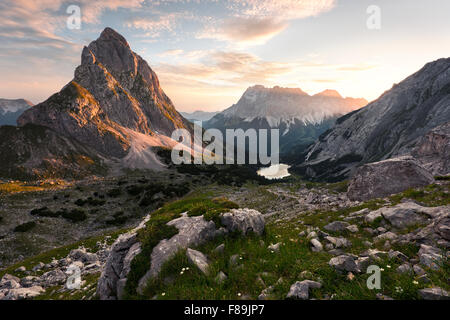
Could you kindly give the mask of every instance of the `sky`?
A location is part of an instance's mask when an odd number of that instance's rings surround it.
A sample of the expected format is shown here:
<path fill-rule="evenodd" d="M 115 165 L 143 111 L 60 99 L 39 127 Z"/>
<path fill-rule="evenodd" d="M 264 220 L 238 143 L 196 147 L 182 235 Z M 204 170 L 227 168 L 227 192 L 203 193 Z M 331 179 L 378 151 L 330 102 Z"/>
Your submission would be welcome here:
<path fill-rule="evenodd" d="M 257 84 L 268 86 L 295 87 L 312 94 L 328 89 L 333 89 L 348 97 L 361 97 L 371 101 L 427 63 L 450 55 L 450 0 L 188 0 L 0 0 L 0 98 L 24 98 L 36 103 L 42 102 L 70 81 L 80 60 L 82 47 L 97 38 L 105 27 L 111 27 L 124 36 L 133 50 L 144 58 L 158 75 L 163 89 L 172 100 L 179 111 L 205 110 L 210 111 L 222 110 L 236 103 L 247 87 Z M 77 12 L 68 10 L 74 6 L 80 9 L 79 29 L 73 28 Z"/>

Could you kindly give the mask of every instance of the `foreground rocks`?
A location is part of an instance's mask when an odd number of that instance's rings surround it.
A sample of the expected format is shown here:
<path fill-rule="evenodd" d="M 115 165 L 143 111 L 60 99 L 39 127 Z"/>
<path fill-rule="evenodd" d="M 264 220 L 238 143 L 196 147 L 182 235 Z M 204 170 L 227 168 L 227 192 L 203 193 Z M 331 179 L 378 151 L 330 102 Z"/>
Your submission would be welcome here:
<path fill-rule="evenodd" d="M 358 168 L 350 181 L 347 193 L 350 200 L 366 201 L 375 198 L 383 197 L 402 192 L 411 188 L 426 186 L 434 182 L 433 176 L 425 169 L 413 157 L 405 156 L 372 163 L 366 164 Z"/>
<path fill-rule="evenodd" d="M 178 229 L 178 233 L 169 239 L 163 239 L 153 248 L 150 258 L 150 268 L 147 272 L 139 281 L 137 292 L 142 294 L 149 280 L 159 274 L 164 263 L 171 259 L 179 250 L 187 249 L 187 258 L 204 273 L 208 273 L 208 260 L 202 253 L 191 248 L 197 246 L 218 236 L 237 231 L 245 235 L 253 232 L 259 235 L 264 232 L 265 222 L 262 214 L 255 210 L 245 209 L 234 209 L 229 212 L 222 214 L 220 218 L 224 227 L 217 229 L 214 221 L 206 221 L 203 216 L 190 217 L 185 214 L 171 221 L 166 225 L 173 226 Z M 140 253 L 140 245 L 137 238 L 137 231 L 143 228 L 151 217 L 147 217 L 140 226 L 129 233 L 121 236 L 113 245 L 106 264 L 98 283 L 97 292 L 100 299 L 123 299 L 123 290 L 127 281 L 127 276 L 130 270 L 130 264 L 134 257 Z M 223 276 L 217 280 L 222 282 Z"/>

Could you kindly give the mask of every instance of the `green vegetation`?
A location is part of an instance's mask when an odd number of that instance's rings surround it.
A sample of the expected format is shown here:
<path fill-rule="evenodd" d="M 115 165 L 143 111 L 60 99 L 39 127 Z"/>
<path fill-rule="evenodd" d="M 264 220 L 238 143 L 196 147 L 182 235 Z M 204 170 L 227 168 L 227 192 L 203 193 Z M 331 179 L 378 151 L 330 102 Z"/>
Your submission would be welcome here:
<path fill-rule="evenodd" d="M 14 228 L 14 232 L 26 232 L 32 229 L 37 225 L 35 221 L 30 221 L 17 226 Z"/>
<path fill-rule="evenodd" d="M 185 199 L 172 202 L 153 212 L 150 219 L 147 223 L 145 227 L 138 232 L 138 237 L 142 245 L 142 252 L 132 261 L 131 268 L 125 290 L 127 298 L 136 298 L 136 291 L 140 278 L 149 270 L 151 263 L 149 258 L 153 249 L 161 240 L 170 238 L 178 233 L 178 229 L 172 226 L 167 225 L 168 222 L 181 216 L 181 213 L 186 212 L 189 216 L 204 215 L 206 219 L 211 219 L 217 223 L 218 214 L 237 207 L 237 205 L 226 199 L 221 198 L 215 199 L 211 199 L 204 195 L 200 197 L 189 197 Z"/>
<path fill-rule="evenodd" d="M 424 204 L 428 206 L 441 206 L 450 204 L 450 185 L 448 184 L 438 185 L 440 184 L 432 184 L 425 187 L 421 188 L 410 189 L 398 194 L 394 195 L 390 197 L 391 202 L 394 204 L 400 203 L 403 199 L 412 199 Z"/>

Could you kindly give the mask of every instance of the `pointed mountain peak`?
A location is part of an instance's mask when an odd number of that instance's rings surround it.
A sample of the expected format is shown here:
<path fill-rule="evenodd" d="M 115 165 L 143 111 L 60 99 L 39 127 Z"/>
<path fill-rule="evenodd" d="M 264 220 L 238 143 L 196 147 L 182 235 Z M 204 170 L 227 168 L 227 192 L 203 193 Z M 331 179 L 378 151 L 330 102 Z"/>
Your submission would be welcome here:
<path fill-rule="evenodd" d="M 338 91 L 329 89 L 327 89 L 315 95 L 318 96 L 335 97 L 339 98 L 343 98 Z"/>
<path fill-rule="evenodd" d="M 97 40 L 98 41 L 103 41 L 101 40 L 108 41 L 115 41 L 120 43 L 128 47 L 129 47 L 129 45 L 126 39 L 120 34 L 113 29 L 109 27 L 106 27 L 102 32 L 100 36 Z"/>

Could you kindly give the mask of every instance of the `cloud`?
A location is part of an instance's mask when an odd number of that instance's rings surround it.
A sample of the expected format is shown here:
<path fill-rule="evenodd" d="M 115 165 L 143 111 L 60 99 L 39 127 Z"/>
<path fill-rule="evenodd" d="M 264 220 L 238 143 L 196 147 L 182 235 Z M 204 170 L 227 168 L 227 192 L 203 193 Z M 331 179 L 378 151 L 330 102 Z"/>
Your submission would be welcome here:
<path fill-rule="evenodd" d="M 304 18 L 312 16 L 316 16 L 333 8 L 335 4 L 336 0 L 248 0 L 244 1 L 238 0 L 229 0 L 229 8 L 241 15 L 245 15 L 251 17 L 281 17 L 284 19 L 288 20 Z"/>
<path fill-rule="evenodd" d="M 224 20 L 219 28 L 218 28 L 213 25 L 209 26 L 197 35 L 198 39 L 209 38 L 226 41 L 243 43 L 244 44 L 263 44 L 284 30 L 287 26 L 286 22 L 271 18 L 258 18 L 238 17 L 235 17 Z"/>

